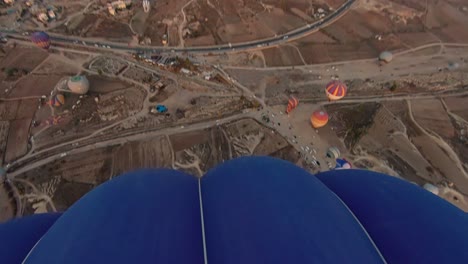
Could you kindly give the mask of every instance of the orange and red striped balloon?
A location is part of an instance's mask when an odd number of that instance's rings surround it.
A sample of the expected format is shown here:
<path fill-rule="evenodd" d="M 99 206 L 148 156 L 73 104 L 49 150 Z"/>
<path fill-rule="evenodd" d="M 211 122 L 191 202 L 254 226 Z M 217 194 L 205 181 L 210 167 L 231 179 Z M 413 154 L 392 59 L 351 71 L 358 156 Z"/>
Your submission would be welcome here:
<path fill-rule="evenodd" d="M 335 80 L 333 81 L 332 81 L 326 85 L 326 93 L 329 100 L 339 100 L 343 98 L 346 95 L 347 91 L 347 86 L 343 83 L 339 81 Z"/>
<path fill-rule="evenodd" d="M 61 94 L 57 94 L 51 98 L 49 102 L 50 105 L 56 107 L 57 107 L 61 106 L 65 104 L 65 97 Z"/>
<path fill-rule="evenodd" d="M 319 128 L 324 126 L 328 123 L 329 117 L 327 113 L 324 111 L 321 110 L 313 112 L 313 113 L 310 119 L 311 121 L 312 126 L 315 128 Z"/>
<path fill-rule="evenodd" d="M 286 113 L 288 114 L 298 106 L 299 101 L 295 97 L 291 97 L 288 102 L 288 107 L 287 105 Z"/>

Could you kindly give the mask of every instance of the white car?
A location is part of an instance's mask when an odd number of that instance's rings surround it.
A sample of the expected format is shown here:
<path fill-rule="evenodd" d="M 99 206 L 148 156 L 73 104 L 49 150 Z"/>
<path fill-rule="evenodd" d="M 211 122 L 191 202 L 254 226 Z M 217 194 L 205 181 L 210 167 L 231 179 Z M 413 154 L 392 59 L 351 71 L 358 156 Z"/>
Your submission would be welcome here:
<path fill-rule="evenodd" d="M 60 154 L 60 156 L 61 158 L 66 157 L 68 153 L 66 152 L 64 152 Z"/>

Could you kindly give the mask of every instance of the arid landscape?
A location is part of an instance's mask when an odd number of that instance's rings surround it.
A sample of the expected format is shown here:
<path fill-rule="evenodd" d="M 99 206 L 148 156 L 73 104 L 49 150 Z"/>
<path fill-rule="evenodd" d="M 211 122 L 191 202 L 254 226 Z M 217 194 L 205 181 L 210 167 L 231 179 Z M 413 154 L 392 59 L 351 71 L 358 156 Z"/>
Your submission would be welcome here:
<path fill-rule="evenodd" d="M 96 186 L 123 173 L 142 168 L 171 168 L 187 172 L 195 177 L 201 177 L 212 167 L 227 160 L 246 155 L 268 155 L 289 161 L 313 173 L 336 169 L 338 158 L 345 159 L 355 168 L 381 172 L 404 179 L 422 187 L 429 185 L 437 189 L 437 195 L 468 212 L 468 2 L 461 0 L 261 0 L 193 0 L 151 1 L 146 13 L 141 2 L 121 1 L 91 1 L 73 2 L 62 0 L 30 6 L 18 2 L 0 7 L 0 166 L 5 172 L 0 175 L 0 222 L 16 217 L 43 212 L 63 211 Z M 332 80 L 346 87 L 342 97 L 334 98 L 324 91 Z M 312 114 L 318 111 L 327 112 L 328 118 L 324 126 L 313 128 Z M 339 157 L 329 157 L 330 148 L 340 149 Z M 291 98 L 297 99 L 299 103 L 286 113 Z M 38 30 L 47 41 L 35 37 Z"/>

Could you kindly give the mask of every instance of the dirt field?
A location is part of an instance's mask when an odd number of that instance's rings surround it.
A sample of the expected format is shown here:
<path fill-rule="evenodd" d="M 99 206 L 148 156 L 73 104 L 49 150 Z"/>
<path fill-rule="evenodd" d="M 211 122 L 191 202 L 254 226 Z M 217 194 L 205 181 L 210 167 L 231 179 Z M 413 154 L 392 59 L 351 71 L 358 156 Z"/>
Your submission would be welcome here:
<path fill-rule="evenodd" d="M 36 99 L 30 99 L 28 100 L 21 100 L 19 105 L 18 110 L 16 114 L 16 118 L 14 119 L 20 119 L 31 118 L 34 116 L 39 104 L 39 101 Z"/>
<path fill-rule="evenodd" d="M 66 26 L 60 26 L 52 31 L 86 37 L 104 38 L 110 40 L 120 42 L 129 42 L 132 37 L 132 32 L 127 22 L 129 22 L 131 17 L 130 15 L 120 21 L 117 19 L 113 19 L 106 14 L 107 10 L 104 13 L 79 15 L 74 17 Z"/>
<path fill-rule="evenodd" d="M 75 155 L 68 156 L 25 173 L 19 176 L 20 182 L 15 184 L 19 187 L 24 186 L 24 181 L 30 185 L 36 186 L 36 190 L 28 188 L 23 189 L 19 188 L 22 193 L 40 196 L 47 196 L 51 198 L 57 210 L 62 211 L 66 209 L 94 187 L 108 180 L 111 175 L 111 160 L 112 148 L 102 148 Z M 31 207 L 34 203 L 27 199 L 23 199 L 26 208 Z"/>
<path fill-rule="evenodd" d="M 208 141 L 209 137 L 210 134 L 205 131 L 192 131 L 190 132 L 175 134 L 169 136 L 173 150 L 176 152 L 189 148 L 193 145 L 199 143 L 205 142 Z"/>
<path fill-rule="evenodd" d="M 97 93 L 106 93 L 115 91 L 128 88 L 131 85 L 122 81 L 114 79 L 111 79 L 103 76 L 95 75 L 91 75 L 87 76 L 88 80 L 89 80 L 90 86 L 90 92 Z"/>
<path fill-rule="evenodd" d="M 451 121 L 440 100 L 432 99 L 426 100 L 416 100 L 412 101 L 412 107 L 415 120 L 417 122 L 423 127 L 427 130 L 434 132 L 439 135 L 446 139 L 452 138 L 455 134 L 454 128 L 452 125 Z"/>
<path fill-rule="evenodd" d="M 325 107 L 330 116 L 330 122 L 335 129 L 337 135 L 341 138 L 343 138 L 345 144 L 348 149 L 353 149 L 358 142 L 360 141 L 361 137 L 367 134 L 367 130 L 372 126 L 375 115 L 381 106 L 376 103 L 366 103 L 362 104 L 347 104 L 343 105 L 331 104 Z"/>
<path fill-rule="evenodd" d="M 63 76 L 61 75 L 40 75 L 30 74 L 24 78 L 19 81 L 8 96 L 10 98 L 19 98 L 29 96 L 37 96 L 48 95 L 54 88 L 57 83 Z"/>
<path fill-rule="evenodd" d="M 465 97 L 447 97 L 443 99 L 448 107 L 450 111 L 464 119 L 464 120 L 468 122 L 468 96 L 463 96 Z"/>
<path fill-rule="evenodd" d="M 422 5 L 413 1 L 394 1 L 370 0 L 365 3 L 358 3 L 346 14 L 334 23 L 314 33 L 290 43 L 297 46 L 304 60 L 309 64 L 376 58 L 381 51 L 388 50 L 395 52 L 406 50 L 428 44 L 444 42 L 451 43 L 468 43 L 468 32 L 463 29 L 468 22 L 467 14 L 453 1 L 430 1 L 426 4 Z M 278 50 L 272 53 L 271 48 L 265 51 L 265 58 L 269 66 L 290 66 L 293 62 L 279 58 L 288 56 L 289 50 Z M 288 11 L 281 14 L 275 9 L 264 19 L 271 29 L 275 33 L 291 30 L 287 23 L 275 28 L 275 22 L 268 20 L 276 17 L 277 21 L 285 21 L 278 16 L 288 17 Z M 302 65 L 302 60 L 294 60 L 295 65 Z M 249 61 L 244 61 L 244 65 L 250 65 Z"/>
<path fill-rule="evenodd" d="M 250 155 L 269 155 L 285 159 L 295 163 L 299 160 L 299 155 L 289 144 L 286 140 L 277 134 L 272 134 L 270 129 L 264 127 L 252 119 L 243 119 L 223 126 L 215 127 L 207 130 L 171 135 L 170 137 L 175 154 L 175 167 L 197 176 L 202 176 L 205 172 L 219 163 L 232 158 Z"/>
<path fill-rule="evenodd" d="M 249 155 L 269 155 L 285 159 L 295 163 L 301 158 L 290 144 L 277 134 L 271 134 L 271 130 L 251 119 L 245 119 L 207 129 L 184 133 L 151 137 L 142 140 L 128 142 L 122 145 L 112 145 L 102 148 L 94 149 L 77 154 L 71 154 L 21 174 L 15 177 L 14 183 L 20 193 L 20 198 L 22 203 L 21 214 L 26 215 L 41 211 L 60 211 L 64 210 L 93 188 L 119 174 L 139 168 L 174 168 L 188 172 L 195 176 L 200 176 L 217 164 L 234 157 Z"/>
<path fill-rule="evenodd" d="M 204 173 L 217 164 L 229 159 L 230 159 L 230 149 L 231 149 L 222 129 L 218 127 L 206 130 L 195 131 L 191 133 L 185 133 L 171 136 L 170 138 L 174 149 L 175 156 L 174 167 L 198 177 L 201 177 Z"/>
<path fill-rule="evenodd" d="M 94 25 L 86 34 L 86 36 L 93 37 L 103 38 L 114 41 L 129 42 L 133 35 L 128 24 L 124 23 L 117 22 L 113 20 L 104 18 L 99 18 Z"/>
<path fill-rule="evenodd" d="M 438 172 L 431 169 L 426 169 L 432 167 L 421 154 L 406 135 L 406 126 L 390 112 L 385 105 L 378 110 L 374 122 L 367 132 L 358 143 L 363 148 L 368 150 L 367 156 L 374 154 L 376 158 L 381 157 L 389 162 L 391 169 L 409 181 L 415 182 L 422 185 L 426 181 L 440 181 L 441 177 Z M 376 163 L 372 169 L 388 173 L 390 171 L 385 171 L 384 165 Z M 365 159 L 367 155 L 362 155 L 361 159 Z"/>
<path fill-rule="evenodd" d="M 144 82 L 147 80 L 151 80 L 151 82 L 156 82 L 159 78 L 157 75 L 151 72 L 145 70 L 141 68 L 137 67 L 130 66 L 123 74 L 123 76 L 136 81 L 140 82 Z"/>
<path fill-rule="evenodd" d="M 262 51 L 264 56 L 266 59 L 266 64 L 268 67 L 281 66 L 286 66 L 299 65 L 303 64 L 302 60 L 298 51 L 294 46 L 282 46 L 280 47 L 276 47 L 268 49 Z"/>
<path fill-rule="evenodd" d="M 56 144 L 81 137 L 87 136 L 97 130 L 128 117 L 137 113 L 142 109 L 145 96 L 145 92 L 141 89 L 132 87 L 133 88 L 122 89 L 112 92 L 104 93 L 100 94 L 98 104 L 95 100 L 95 95 L 89 96 L 84 96 L 80 98 L 76 95 L 67 94 L 66 104 L 59 109 L 56 109 L 56 116 L 60 114 L 61 118 L 58 124 L 50 126 L 46 126 L 45 121 L 33 132 L 43 130 L 39 135 L 34 134 L 36 147 L 40 149 L 52 146 Z M 42 115 L 47 118 L 51 117 L 47 112 Z M 106 86 L 112 89 L 117 87 Z"/>
<path fill-rule="evenodd" d="M 14 100 L 16 101 L 5 101 L 0 103 L 0 120 L 14 120 L 16 117 L 17 111 L 21 101 Z"/>
<path fill-rule="evenodd" d="M 112 175 L 119 175 L 119 174 L 137 169 L 148 168 L 170 168 L 172 165 L 172 155 L 171 146 L 166 137 L 162 136 L 157 138 L 149 139 L 144 141 L 132 142 L 124 145 L 118 149 L 113 153 L 112 164 Z"/>
<path fill-rule="evenodd" d="M 163 34 L 168 34 L 170 46 L 182 44 L 177 31 L 185 32 L 184 41 L 186 46 L 208 45 L 233 43 L 269 37 L 289 31 L 316 20 L 313 16 L 318 8 L 322 8 L 328 12 L 329 6 L 336 8 L 345 2 L 341 0 L 327 1 L 315 1 L 297 0 L 278 3 L 278 1 L 266 1 L 260 2 L 251 0 L 245 1 L 234 1 L 222 0 L 213 2 L 198 0 L 193 1 L 185 0 L 177 0 L 163 3 L 156 2 L 153 7 L 146 22 L 146 29 L 143 35 L 149 37 L 153 43 L 161 43 Z"/>
<path fill-rule="evenodd" d="M 335 105 L 327 111 L 332 115 L 329 124 L 334 127 L 334 131 L 350 146 L 348 138 L 358 138 L 349 158 L 355 166 L 369 169 L 404 178 L 420 185 L 429 182 L 438 186 L 442 189 L 449 185 L 454 188 L 448 188 L 453 195 L 442 196 L 450 202 L 464 210 L 468 210 L 468 177 L 464 176 L 459 160 L 462 156 L 456 157 L 456 149 L 452 149 L 452 136 L 444 141 L 440 137 L 454 132 L 453 128 L 439 100 L 416 100 L 408 104 L 404 101 L 386 102 L 378 108 L 375 115 L 371 117 L 370 126 L 362 114 L 357 114 L 360 106 L 353 106 Z M 354 116 L 350 126 L 343 127 L 342 124 L 347 124 L 344 113 L 350 114 L 346 117 Z M 444 127 L 438 125 L 445 122 L 445 126 L 452 127 L 450 132 Z M 428 105 L 435 105 L 436 107 L 428 109 Z M 359 132 L 360 137 L 355 137 L 356 133 L 352 131 Z M 412 121 L 414 117 L 417 122 Z"/>
<path fill-rule="evenodd" d="M 463 198 L 467 193 L 468 183 L 468 179 L 460 167 L 458 159 L 462 157 L 461 154 L 458 158 L 454 158 L 454 151 L 450 145 L 439 139 L 437 134 L 432 134 L 423 130 L 419 123 L 415 123 L 408 112 L 408 104 L 406 107 L 404 101 L 400 104 L 394 103 L 385 105 L 406 125 L 406 133 L 411 142 L 416 148 L 419 153 L 430 163 L 432 169 L 428 169 L 429 172 L 440 175 L 440 178 L 435 178 L 432 182 L 443 186 L 447 184 L 454 184 L 456 191 L 462 192 L 454 196 L 450 196 L 448 200 L 458 206 L 461 206 L 467 200 L 466 196 Z M 461 207 L 465 210 L 468 210 L 468 207 Z M 414 107 L 414 102 L 410 106 Z"/>
<path fill-rule="evenodd" d="M 48 57 L 48 53 L 41 49 L 33 47 L 22 47 L 16 46 L 18 47 L 8 50 L 8 51 L 5 57 L 0 60 L 0 68 L 14 68 L 25 69 L 31 71 L 36 67 L 43 61 Z"/>
<path fill-rule="evenodd" d="M 41 66 L 36 69 L 34 73 L 37 74 L 57 74 L 55 75 L 61 74 L 65 76 L 71 76 L 75 75 L 80 72 L 80 70 L 77 66 L 68 64 L 69 63 L 65 63 L 59 59 L 57 55 L 51 55 L 47 60 L 43 62 Z"/>
<path fill-rule="evenodd" d="M 29 119 L 25 119 L 15 120 L 11 122 L 5 156 L 5 162 L 9 162 L 14 160 L 26 154 L 29 136 L 29 132 L 31 121 L 30 117 Z"/>

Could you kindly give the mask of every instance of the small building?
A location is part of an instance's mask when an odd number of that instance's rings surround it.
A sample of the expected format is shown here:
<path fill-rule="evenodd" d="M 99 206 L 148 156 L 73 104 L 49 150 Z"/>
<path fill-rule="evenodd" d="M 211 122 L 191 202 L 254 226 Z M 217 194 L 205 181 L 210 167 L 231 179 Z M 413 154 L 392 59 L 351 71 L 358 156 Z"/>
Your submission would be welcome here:
<path fill-rule="evenodd" d="M 109 14 L 113 16 L 115 15 L 115 11 L 114 7 L 110 4 L 107 5 L 109 6 L 107 6 Z"/>
<path fill-rule="evenodd" d="M 191 71 L 185 68 L 181 68 L 180 72 L 189 75 L 187 74 L 191 74 Z"/>
<path fill-rule="evenodd" d="M 149 0 L 143 0 L 143 8 L 145 13 L 148 13 L 150 10 L 150 4 Z"/>
<path fill-rule="evenodd" d="M 46 13 L 40 13 L 37 15 L 37 19 L 42 22 L 44 23 L 48 22 L 49 18 Z"/>
<path fill-rule="evenodd" d="M 116 9 L 118 9 L 122 10 L 127 8 L 127 4 L 123 1 L 114 1 L 116 2 L 112 2 L 112 6 Z"/>

